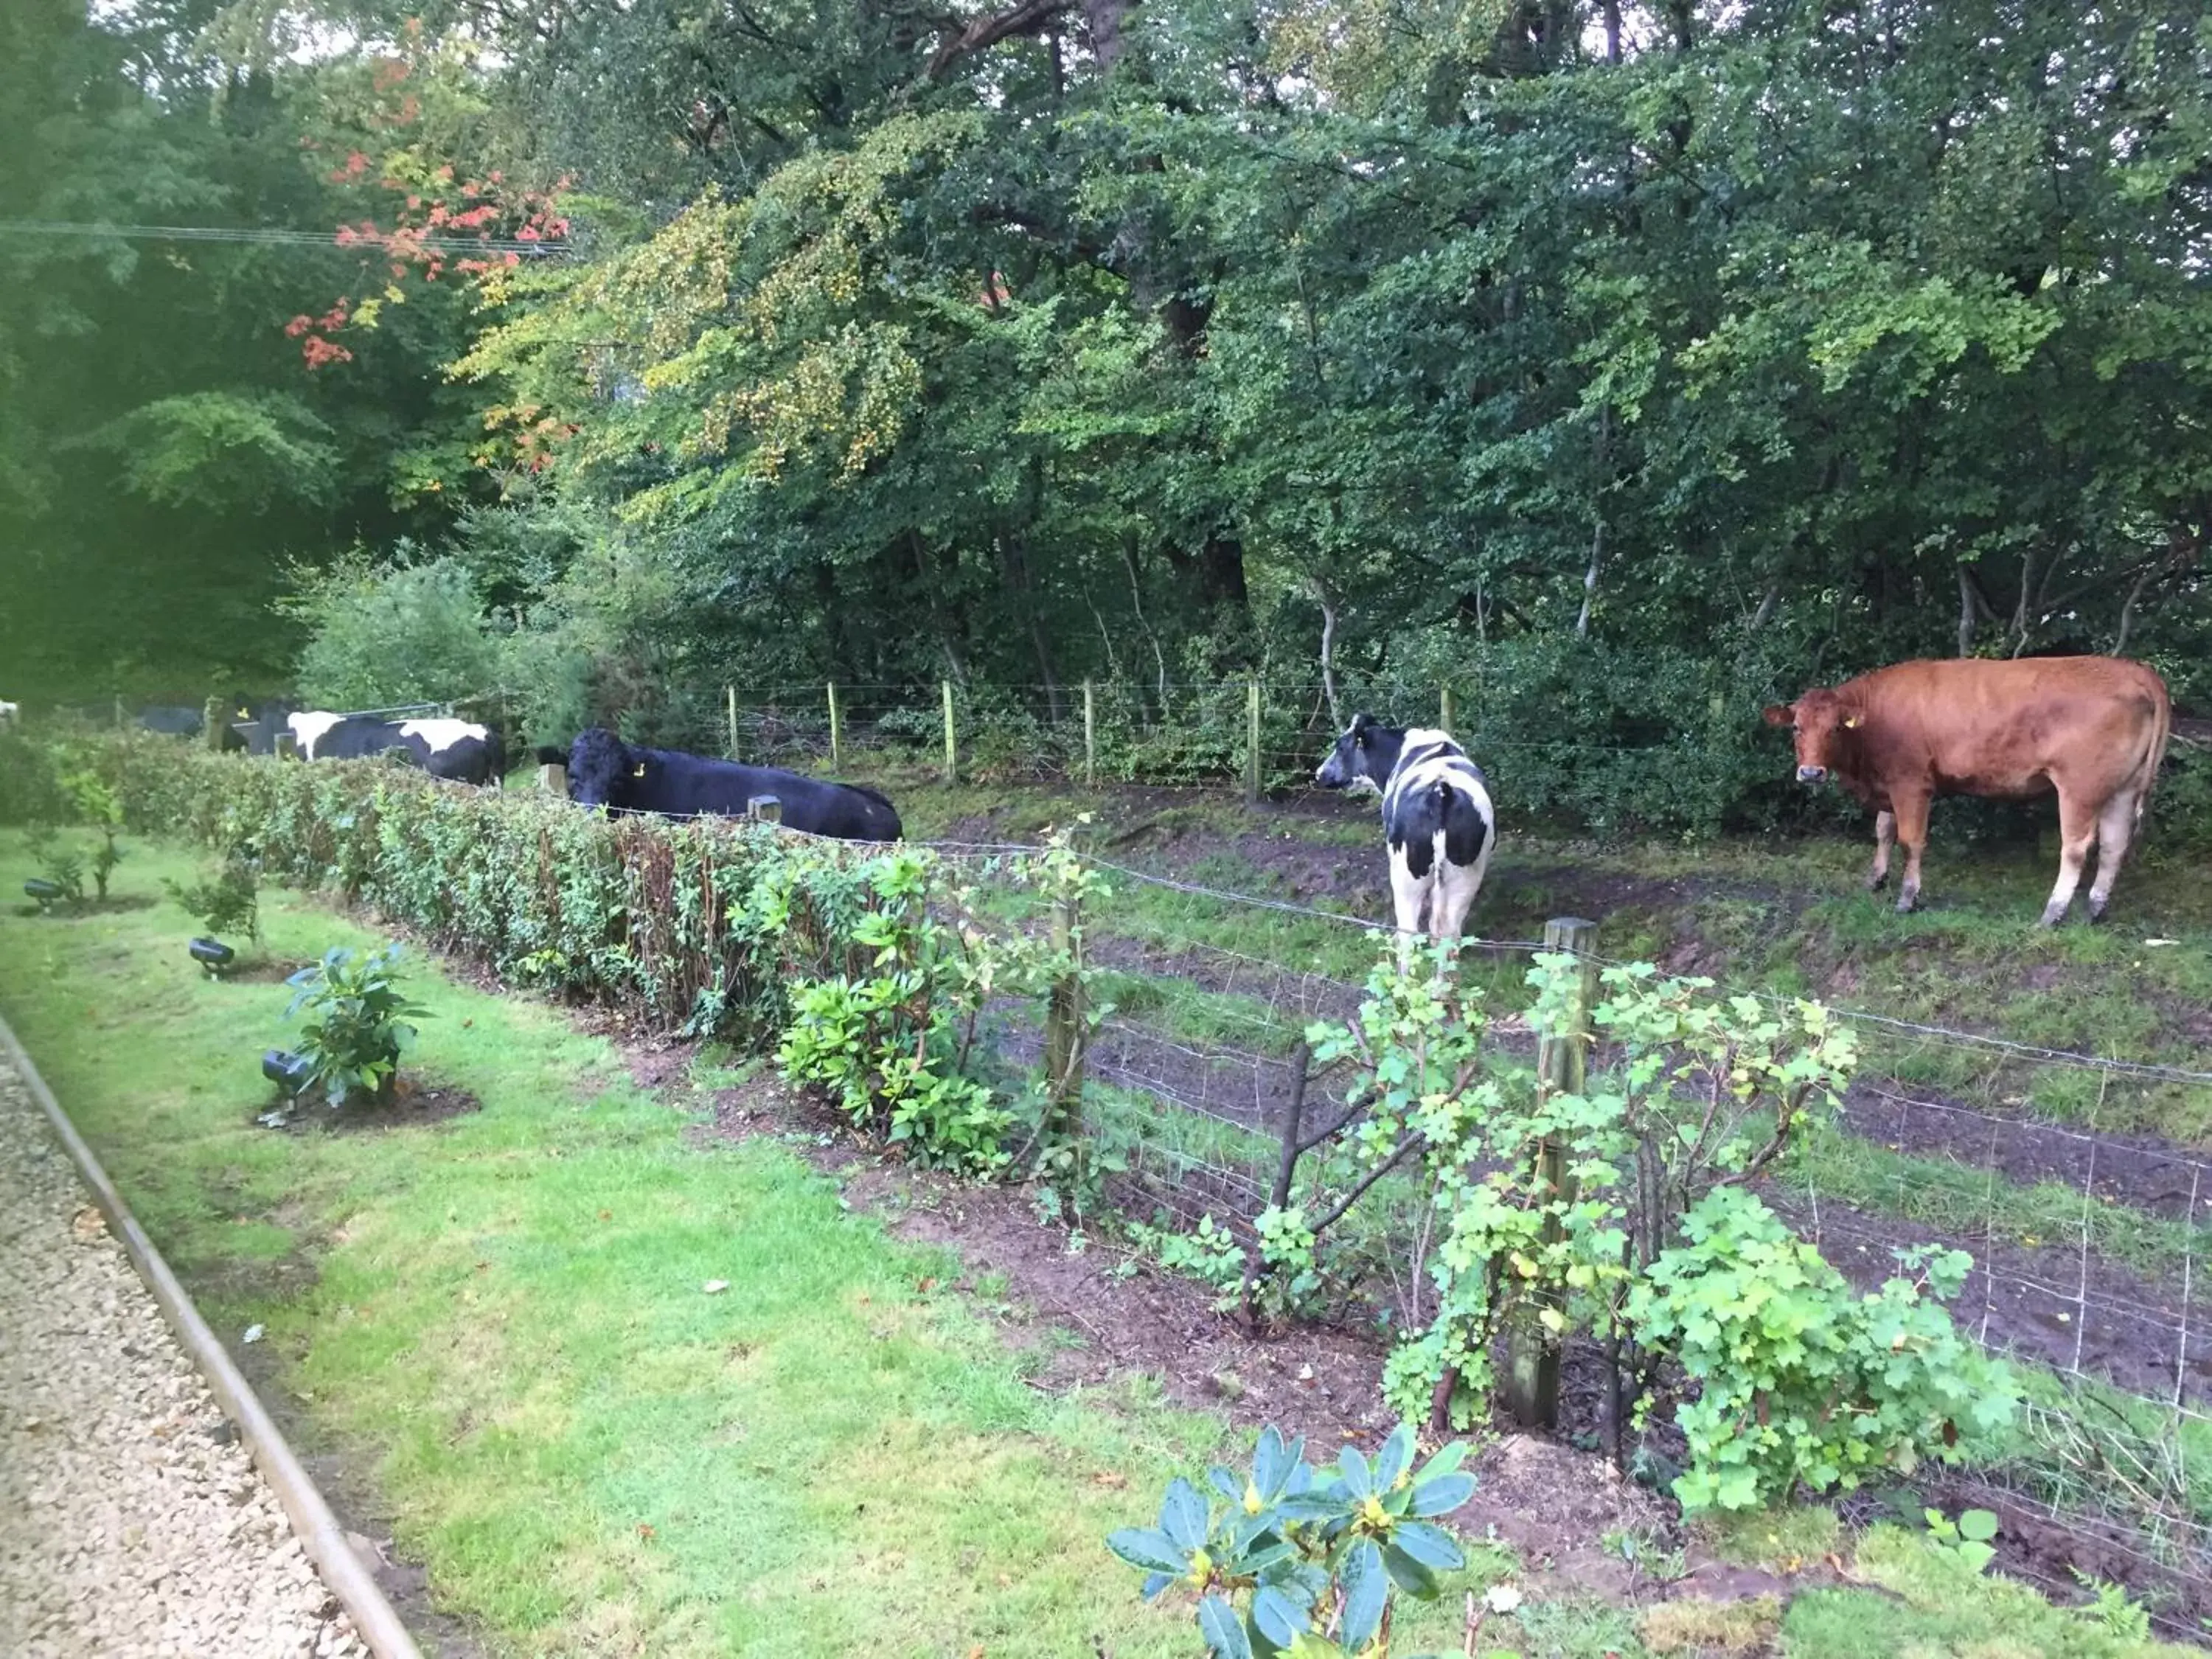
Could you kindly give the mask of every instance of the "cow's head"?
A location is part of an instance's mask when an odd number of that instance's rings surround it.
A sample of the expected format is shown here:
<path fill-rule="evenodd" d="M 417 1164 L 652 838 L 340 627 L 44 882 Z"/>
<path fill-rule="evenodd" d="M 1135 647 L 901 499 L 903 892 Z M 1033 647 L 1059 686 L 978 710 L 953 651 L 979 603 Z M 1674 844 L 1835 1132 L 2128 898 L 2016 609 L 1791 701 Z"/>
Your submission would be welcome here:
<path fill-rule="evenodd" d="M 1814 785 L 1825 781 L 1842 761 L 1846 745 L 1862 725 L 1863 715 L 1847 706 L 1833 690 L 1820 689 L 1806 692 L 1795 704 L 1770 706 L 1763 713 L 1766 724 L 1793 730 L 1797 763 L 1796 776 L 1800 781 Z"/>
<path fill-rule="evenodd" d="M 1316 782 L 1322 787 L 1378 793 L 1395 767 L 1405 739 L 1403 729 L 1382 726 L 1364 713 L 1357 714 L 1316 774 Z"/>
<path fill-rule="evenodd" d="M 590 728 L 578 734 L 568 756 L 568 787 L 570 799 L 585 806 L 620 808 L 629 798 L 634 778 L 645 763 L 611 732 L 601 728 Z"/>

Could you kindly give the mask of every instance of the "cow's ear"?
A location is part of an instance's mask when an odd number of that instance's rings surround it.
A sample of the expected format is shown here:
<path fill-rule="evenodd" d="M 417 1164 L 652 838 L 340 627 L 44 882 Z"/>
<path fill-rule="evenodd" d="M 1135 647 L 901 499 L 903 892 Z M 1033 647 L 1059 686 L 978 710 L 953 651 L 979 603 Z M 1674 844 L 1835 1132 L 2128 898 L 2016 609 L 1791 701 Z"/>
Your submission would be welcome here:
<path fill-rule="evenodd" d="M 1794 724 L 1794 718 L 1790 707 L 1784 705 L 1769 705 L 1763 710 L 1763 717 L 1765 723 L 1771 726 L 1784 727 Z"/>
<path fill-rule="evenodd" d="M 1364 744 L 1365 736 L 1374 724 L 1370 715 L 1364 712 L 1355 714 L 1348 732 L 1357 743 Z"/>

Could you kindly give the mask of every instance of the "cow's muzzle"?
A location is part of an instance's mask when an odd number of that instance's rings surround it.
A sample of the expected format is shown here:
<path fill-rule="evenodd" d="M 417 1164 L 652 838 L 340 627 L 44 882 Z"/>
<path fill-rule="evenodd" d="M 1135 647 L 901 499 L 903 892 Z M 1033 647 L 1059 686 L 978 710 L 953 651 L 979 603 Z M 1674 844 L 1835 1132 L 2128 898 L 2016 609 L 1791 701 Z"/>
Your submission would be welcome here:
<path fill-rule="evenodd" d="M 1827 769 L 1818 766 L 1801 766 L 1797 769 L 1796 776 L 1799 781 L 1808 784 L 1815 784 L 1824 781 L 1827 775 Z"/>

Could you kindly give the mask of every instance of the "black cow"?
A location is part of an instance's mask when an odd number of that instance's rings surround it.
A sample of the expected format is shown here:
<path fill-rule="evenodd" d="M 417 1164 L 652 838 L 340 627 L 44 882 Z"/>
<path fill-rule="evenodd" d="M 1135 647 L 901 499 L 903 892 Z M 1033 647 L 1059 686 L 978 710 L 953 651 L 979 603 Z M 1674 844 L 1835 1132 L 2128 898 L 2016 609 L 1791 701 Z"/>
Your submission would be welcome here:
<path fill-rule="evenodd" d="M 136 714 L 136 721 L 143 729 L 166 735 L 196 738 L 204 728 L 204 714 L 203 708 L 181 706 L 149 706 L 140 708 Z"/>
<path fill-rule="evenodd" d="M 781 802 L 783 825 L 816 836 L 863 842 L 889 842 L 902 838 L 902 828 L 892 802 L 872 789 L 674 751 L 627 745 L 605 729 L 592 728 L 578 735 L 567 758 L 570 799 L 584 805 L 605 807 L 611 813 L 744 816 L 753 798 L 773 795 Z"/>

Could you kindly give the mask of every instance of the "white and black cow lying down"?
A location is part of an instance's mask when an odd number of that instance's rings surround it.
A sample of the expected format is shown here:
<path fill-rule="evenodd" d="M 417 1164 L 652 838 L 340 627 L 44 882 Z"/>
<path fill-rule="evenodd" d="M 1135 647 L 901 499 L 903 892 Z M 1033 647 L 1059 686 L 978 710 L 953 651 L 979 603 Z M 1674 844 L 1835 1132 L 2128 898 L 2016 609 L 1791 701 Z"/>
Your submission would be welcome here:
<path fill-rule="evenodd" d="M 499 783 L 504 774 L 502 746 L 496 734 L 485 726 L 454 719 L 420 719 L 392 722 L 373 717 L 315 711 L 291 714 L 285 723 L 305 760 L 366 758 L 396 751 L 436 778 L 478 785 Z"/>
<path fill-rule="evenodd" d="M 862 842 L 891 842 L 902 838 L 902 827 L 893 803 L 873 789 L 809 777 L 801 774 L 624 744 L 610 732 L 594 727 L 578 734 L 567 757 L 568 796 L 580 805 L 606 808 L 611 814 L 646 813 L 675 816 L 745 816 L 751 799 L 772 795 L 780 802 L 783 826 L 821 836 Z"/>
<path fill-rule="evenodd" d="M 1399 937 L 1401 972 L 1410 969 L 1416 937 L 1425 927 L 1431 940 L 1457 939 L 1481 884 L 1495 842 L 1494 808 L 1483 773 L 1447 733 L 1437 729 L 1384 727 L 1358 714 L 1316 775 L 1320 787 L 1340 789 L 1373 788 L 1380 793 Z"/>

